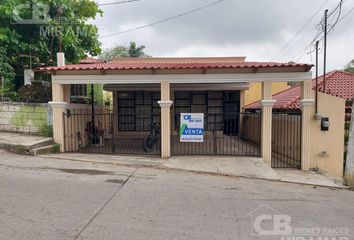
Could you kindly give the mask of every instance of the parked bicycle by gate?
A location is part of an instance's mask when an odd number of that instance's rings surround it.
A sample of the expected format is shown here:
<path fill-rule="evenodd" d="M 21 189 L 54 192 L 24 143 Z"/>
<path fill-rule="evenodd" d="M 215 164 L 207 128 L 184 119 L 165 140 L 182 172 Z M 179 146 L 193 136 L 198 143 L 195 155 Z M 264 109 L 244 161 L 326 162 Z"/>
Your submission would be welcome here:
<path fill-rule="evenodd" d="M 72 113 L 68 112 L 63 114 L 64 128 L 64 151 L 69 152 L 94 153 L 109 154 L 122 154 L 145 155 L 160 155 L 160 131 L 160 123 L 150 121 L 142 116 L 130 113 L 123 113 L 117 114 L 109 113 L 96 113 L 93 115 L 89 113 Z M 137 121 L 142 124 L 136 124 Z"/>

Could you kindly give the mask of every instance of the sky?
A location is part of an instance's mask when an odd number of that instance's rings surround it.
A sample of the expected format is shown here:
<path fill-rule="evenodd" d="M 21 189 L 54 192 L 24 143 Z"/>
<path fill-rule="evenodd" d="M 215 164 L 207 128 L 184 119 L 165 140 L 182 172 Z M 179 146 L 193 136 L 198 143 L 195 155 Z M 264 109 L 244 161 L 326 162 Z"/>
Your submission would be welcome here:
<path fill-rule="evenodd" d="M 340 0 L 216 0 L 141 0 L 139 1 L 100 7 L 104 12 L 103 17 L 96 18 L 93 22 L 98 27 L 103 48 L 108 48 L 118 45 L 127 45 L 130 41 L 134 41 L 139 45 L 145 45 L 147 54 L 156 57 L 222 56 L 246 56 L 248 61 L 263 61 L 315 63 L 315 57 L 314 48 L 311 42 L 320 31 L 318 25 L 321 21 L 325 9 L 332 10 L 337 6 Z M 328 36 L 327 54 L 328 70 L 340 69 L 354 57 L 354 0 L 344 0 L 339 21 Z M 195 12 L 149 27 L 127 32 L 125 31 L 149 24 L 187 12 L 216 2 L 216 4 Z M 320 71 L 322 71 L 323 53 L 323 41 L 320 41 Z M 328 21 L 330 28 L 337 18 L 337 14 L 332 14 Z M 100 4 L 116 2 L 121 0 L 95 0 Z M 104 36 L 124 32 L 108 37 Z"/>

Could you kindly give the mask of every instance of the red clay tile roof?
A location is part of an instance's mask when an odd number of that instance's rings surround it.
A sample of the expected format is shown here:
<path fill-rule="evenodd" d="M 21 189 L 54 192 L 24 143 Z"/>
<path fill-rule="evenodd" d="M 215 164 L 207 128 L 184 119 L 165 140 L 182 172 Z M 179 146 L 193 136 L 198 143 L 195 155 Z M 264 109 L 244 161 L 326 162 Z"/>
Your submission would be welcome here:
<path fill-rule="evenodd" d="M 122 57 L 122 61 L 115 62 L 109 63 L 102 63 L 102 62 L 90 64 L 80 64 L 68 65 L 60 67 L 54 66 L 46 67 L 42 67 L 35 70 L 40 71 L 49 71 L 72 70 L 136 70 L 159 69 L 213 69 L 240 68 L 255 68 L 278 67 L 305 67 L 306 71 L 309 71 L 313 66 L 308 64 L 292 63 L 286 63 L 264 62 L 243 62 L 238 58 L 231 59 L 233 58 L 199 58 L 191 58 L 189 61 L 185 60 L 189 58 L 185 58 L 174 58 L 174 61 L 165 61 L 167 62 L 153 60 L 155 58 L 147 58 L 143 59 L 137 58 L 123 59 Z M 181 62 L 176 61 L 179 59 L 181 59 Z M 164 59 L 162 58 L 156 58 L 159 59 Z"/>
<path fill-rule="evenodd" d="M 343 98 L 349 101 L 349 100 L 353 99 L 354 93 L 354 73 L 350 73 L 338 70 L 336 70 L 326 74 L 326 92 L 331 95 Z M 301 88 L 299 85 L 283 91 L 273 95 L 273 99 L 277 101 L 276 102 L 273 107 L 279 109 L 296 109 L 300 108 L 299 102 L 301 94 Z M 251 109 L 257 109 L 261 108 L 260 101 L 246 105 L 246 108 Z M 323 90 L 323 76 L 319 76 L 319 81 L 318 90 L 321 91 Z M 315 89 L 315 79 L 313 79 L 313 89 Z"/>

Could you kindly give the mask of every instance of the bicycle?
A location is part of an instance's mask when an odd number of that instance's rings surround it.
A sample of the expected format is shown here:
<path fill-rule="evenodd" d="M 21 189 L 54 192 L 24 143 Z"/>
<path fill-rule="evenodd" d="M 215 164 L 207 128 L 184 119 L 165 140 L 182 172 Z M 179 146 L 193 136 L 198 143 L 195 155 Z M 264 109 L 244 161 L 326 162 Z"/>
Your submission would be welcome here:
<path fill-rule="evenodd" d="M 149 134 L 144 141 L 144 143 L 143 148 L 146 153 L 152 152 L 155 146 L 158 146 L 160 142 L 160 131 L 161 131 L 159 123 L 152 123 L 151 126 Z"/>

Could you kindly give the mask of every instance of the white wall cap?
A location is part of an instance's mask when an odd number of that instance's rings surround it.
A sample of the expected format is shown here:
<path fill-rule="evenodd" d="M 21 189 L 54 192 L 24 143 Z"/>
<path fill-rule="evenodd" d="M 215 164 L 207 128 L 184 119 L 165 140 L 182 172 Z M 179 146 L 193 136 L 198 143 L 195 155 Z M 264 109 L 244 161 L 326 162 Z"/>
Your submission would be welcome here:
<path fill-rule="evenodd" d="M 159 104 L 161 108 L 170 108 L 172 106 L 173 102 L 174 101 L 158 101 L 158 105 Z"/>
<path fill-rule="evenodd" d="M 276 100 L 261 100 L 261 106 L 264 107 L 271 107 L 275 104 Z"/>
<path fill-rule="evenodd" d="M 315 100 L 313 99 L 304 99 L 300 100 L 300 105 L 303 106 L 310 106 L 314 104 Z"/>
<path fill-rule="evenodd" d="M 54 101 L 48 102 L 48 104 L 53 108 L 66 108 L 67 104 L 66 102 Z"/>

